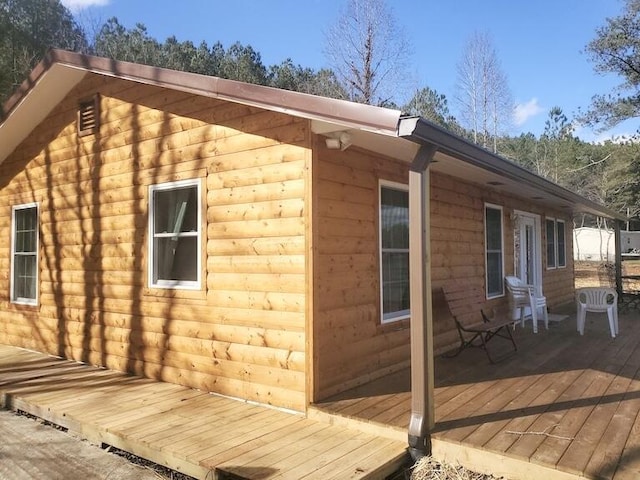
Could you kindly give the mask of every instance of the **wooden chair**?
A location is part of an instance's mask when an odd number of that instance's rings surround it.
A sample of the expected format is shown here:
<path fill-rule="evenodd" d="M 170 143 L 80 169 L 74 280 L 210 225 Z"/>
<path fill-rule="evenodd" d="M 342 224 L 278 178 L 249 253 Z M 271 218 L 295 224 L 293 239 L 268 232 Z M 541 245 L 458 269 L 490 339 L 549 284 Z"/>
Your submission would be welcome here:
<path fill-rule="evenodd" d="M 464 282 L 454 282 L 443 285 L 442 290 L 450 312 L 455 322 L 460 341 L 458 349 L 452 354 L 446 356 L 453 357 L 458 355 L 465 349 L 469 347 L 478 347 L 483 349 L 491 363 L 495 363 L 503 358 L 496 360 L 491 354 L 488 347 L 488 342 L 495 337 L 499 337 L 509 340 L 513 346 L 513 353 L 518 350 L 512 332 L 515 321 L 508 316 L 489 319 L 482 310 L 485 299 L 484 291 L 478 287 L 471 286 Z"/>

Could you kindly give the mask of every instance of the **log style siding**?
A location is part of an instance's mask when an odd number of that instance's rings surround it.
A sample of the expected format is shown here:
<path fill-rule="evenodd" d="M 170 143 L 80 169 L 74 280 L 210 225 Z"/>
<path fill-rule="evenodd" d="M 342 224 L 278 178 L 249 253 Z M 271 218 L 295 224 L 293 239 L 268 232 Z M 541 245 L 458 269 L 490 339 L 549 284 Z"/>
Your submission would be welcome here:
<path fill-rule="evenodd" d="M 408 184 L 408 166 L 386 158 L 352 148 L 344 152 L 328 150 L 319 144 L 314 151 L 316 207 L 314 299 L 314 397 L 317 401 L 410 365 L 409 338 L 409 321 L 381 324 L 380 301 L 379 238 L 379 182 L 383 180 Z M 503 235 L 505 275 L 514 273 L 514 238 L 513 211 L 519 210 L 541 215 L 543 266 L 543 287 L 552 308 L 573 298 L 573 268 L 571 247 L 567 241 L 567 266 L 561 269 L 546 270 L 544 225 L 545 215 L 565 218 L 558 212 L 547 212 L 529 201 L 504 195 L 488 187 L 467 182 L 431 171 L 431 224 L 432 286 L 434 313 L 434 343 L 437 354 L 446 350 L 456 343 L 457 333 L 441 293 L 443 282 L 462 278 L 485 289 L 484 203 L 503 206 Z M 505 310 L 508 299 L 504 296 L 487 302 L 487 309 Z M 566 219 L 568 233 L 571 219 Z"/>
<path fill-rule="evenodd" d="M 431 177 L 431 221 L 432 283 L 434 318 L 434 347 L 437 353 L 447 350 L 459 340 L 441 291 L 442 285 L 448 281 L 461 278 L 485 290 L 485 269 L 484 208 L 487 203 L 503 207 L 503 246 L 505 275 L 514 274 L 514 211 L 522 211 L 540 216 L 541 227 L 542 271 L 542 286 L 550 308 L 572 301 L 574 297 L 572 242 L 566 241 L 566 267 L 550 270 L 546 269 L 546 243 L 545 217 L 564 219 L 566 223 L 566 238 L 571 239 L 571 219 L 560 212 L 546 210 L 533 202 L 516 197 L 504 195 L 491 188 L 432 172 Z M 504 296 L 487 301 L 486 309 L 506 312 L 507 298 Z"/>
<path fill-rule="evenodd" d="M 329 150 L 318 141 L 314 150 L 315 188 L 316 201 L 314 242 L 316 246 L 314 285 L 314 400 L 319 400 L 346 389 L 409 366 L 409 324 L 407 320 L 382 325 L 380 312 L 379 227 L 379 180 L 385 180 L 408 185 L 408 165 L 352 147 L 345 151 Z"/>
<path fill-rule="evenodd" d="M 322 137 L 311 134 L 311 121 L 254 107 L 89 73 L 0 166 L 0 280 L 0 343 L 29 348 L 100 366 L 303 412 L 308 404 L 409 366 L 409 319 L 382 324 L 380 306 L 379 186 L 381 181 L 408 185 L 408 164 L 353 146 L 344 151 L 327 149 Z M 439 291 L 444 281 L 462 278 L 485 288 L 484 206 L 487 202 L 504 207 L 504 273 L 514 273 L 513 211 L 521 209 L 541 216 L 544 290 L 551 307 L 573 299 L 573 242 L 566 240 L 566 268 L 546 269 L 544 221 L 546 217 L 566 220 L 566 239 L 570 239 L 570 219 L 522 199 L 506 196 L 488 186 L 469 183 L 435 172 L 431 173 L 432 282 L 436 352 L 444 351 L 455 342 L 456 334 Z M 149 186 L 199 178 L 201 202 L 200 288 L 185 289 L 154 288 L 149 285 Z M 38 203 L 39 229 L 38 303 L 34 306 L 11 303 L 11 206 Z M 95 134 L 77 134 L 78 102 L 97 96 L 100 125 Z M 506 296 L 487 302 L 487 308 L 505 308 Z"/>
<path fill-rule="evenodd" d="M 89 74 L 0 166 L 0 227 L 5 232 L 0 241 L 0 342 L 30 348 L 102 366 L 214 392 L 298 410 L 306 408 L 306 225 L 310 146 L 309 121 L 256 108 Z M 149 186 L 165 182 L 200 178 L 202 198 L 201 289 L 189 290 L 148 288 L 148 238 Z M 40 210 L 39 301 L 37 307 L 10 303 L 11 206 L 36 201 Z M 101 128 L 93 135 L 77 136 L 77 103 L 98 93 Z"/>

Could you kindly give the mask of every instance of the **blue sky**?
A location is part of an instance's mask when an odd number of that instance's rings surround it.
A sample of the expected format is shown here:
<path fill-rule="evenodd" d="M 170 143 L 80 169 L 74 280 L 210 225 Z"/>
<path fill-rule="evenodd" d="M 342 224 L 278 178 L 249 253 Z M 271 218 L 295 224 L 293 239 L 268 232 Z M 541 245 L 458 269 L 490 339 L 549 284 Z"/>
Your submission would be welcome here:
<path fill-rule="evenodd" d="M 510 134 L 525 132 L 541 133 L 550 108 L 558 105 L 571 119 L 580 107 L 587 108 L 593 94 L 610 92 L 619 82 L 619 77 L 597 75 L 583 51 L 586 45 L 595 35 L 595 29 L 605 23 L 605 18 L 618 15 L 624 9 L 621 0 L 386 0 L 412 45 L 412 64 L 416 87 L 428 86 L 447 96 L 452 112 L 456 114 L 454 101 L 456 71 L 465 43 L 474 31 L 489 31 L 517 106 L 517 120 Z M 197 43 L 204 40 L 210 45 L 219 40 L 226 48 L 236 41 L 250 45 L 259 52 L 265 65 L 277 64 L 288 58 L 303 66 L 317 69 L 328 65 L 324 54 L 325 34 L 348 0 L 182 0 L 61 0 L 82 20 L 102 23 L 114 15 L 125 27 L 132 27 L 138 22 L 145 24 L 150 35 L 162 41 L 171 35 Z M 576 132 L 582 139 L 592 141 L 635 132 L 638 128 L 638 121 L 629 121 L 608 132 L 600 133 L 580 128 Z"/>

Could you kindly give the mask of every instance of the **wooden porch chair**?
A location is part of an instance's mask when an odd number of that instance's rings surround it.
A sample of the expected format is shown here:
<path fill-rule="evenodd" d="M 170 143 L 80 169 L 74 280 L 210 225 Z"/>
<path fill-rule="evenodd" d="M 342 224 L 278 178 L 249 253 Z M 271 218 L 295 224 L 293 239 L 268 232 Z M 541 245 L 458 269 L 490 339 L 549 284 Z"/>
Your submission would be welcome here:
<path fill-rule="evenodd" d="M 452 354 L 444 356 L 455 357 L 468 347 L 478 347 L 483 349 L 491 363 L 496 363 L 504 358 L 496 359 L 491 355 L 488 346 L 488 342 L 495 337 L 499 337 L 509 340 L 513 346 L 513 354 L 518 350 L 512 332 L 515 321 L 507 315 L 489 319 L 482 309 L 485 299 L 484 291 L 478 287 L 471 286 L 464 282 L 447 283 L 442 288 L 443 293 L 450 312 L 455 322 L 460 341 L 459 348 Z"/>

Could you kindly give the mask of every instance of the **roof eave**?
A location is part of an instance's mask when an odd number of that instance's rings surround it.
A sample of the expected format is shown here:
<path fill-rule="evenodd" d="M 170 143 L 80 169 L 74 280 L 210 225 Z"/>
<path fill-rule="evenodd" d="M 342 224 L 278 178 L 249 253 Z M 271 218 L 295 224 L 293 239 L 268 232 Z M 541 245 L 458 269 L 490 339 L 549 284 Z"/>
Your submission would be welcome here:
<path fill-rule="evenodd" d="M 414 142 L 436 146 L 439 151 L 473 165 L 514 181 L 525 183 L 539 190 L 578 207 L 580 211 L 614 219 L 625 221 L 625 216 L 575 193 L 553 182 L 533 173 L 521 166 L 474 144 L 420 117 L 407 117 L 401 119 L 399 125 L 399 135 Z"/>
<path fill-rule="evenodd" d="M 334 124 L 342 128 L 351 128 L 396 137 L 401 111 L 268 87 L 203 75 L 120 61 L 61 50 L 51 49 L 16 91 L 4 104 L 0 113 L 0 164 L 11 153 L 36 125 L 45 118 L 51 110 L 87 73 L 91 73 L 191 93 L 196 95 L 230 101 L 313 120 Z M 43 79 L 47 79 L 49 90 L 43 87 Z"/>

